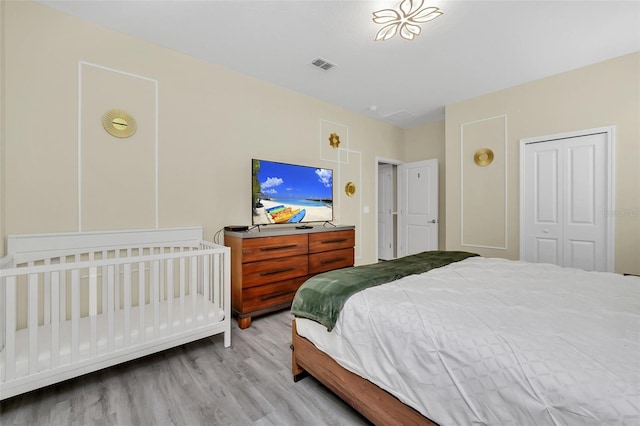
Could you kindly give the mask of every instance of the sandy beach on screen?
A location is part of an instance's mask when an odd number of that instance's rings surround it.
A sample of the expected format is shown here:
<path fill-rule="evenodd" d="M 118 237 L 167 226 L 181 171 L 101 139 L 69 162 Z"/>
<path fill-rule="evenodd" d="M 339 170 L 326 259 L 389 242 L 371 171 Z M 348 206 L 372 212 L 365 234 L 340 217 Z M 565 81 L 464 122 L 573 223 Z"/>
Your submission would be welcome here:
<path fill-rule="evenodd" d="M 275 223 L 269 214 L 265 210 L 269 208 L 281 205 L 292 208 L 292 210 L 303 209 L 307 211 L 303 219 L 304 222 L 311 222 L 315 221 L 320 222 L 330 220 L 331 216 L 331 208 L 324 206 L 312 207 L 308 206 L 304 206 L 283 202 L 277 202 L 269 200 L 261 200 L 261 204 L 265 207 L 257 209 L 258 216 L 254 217 L 254 224 L 268 224 Z"/>

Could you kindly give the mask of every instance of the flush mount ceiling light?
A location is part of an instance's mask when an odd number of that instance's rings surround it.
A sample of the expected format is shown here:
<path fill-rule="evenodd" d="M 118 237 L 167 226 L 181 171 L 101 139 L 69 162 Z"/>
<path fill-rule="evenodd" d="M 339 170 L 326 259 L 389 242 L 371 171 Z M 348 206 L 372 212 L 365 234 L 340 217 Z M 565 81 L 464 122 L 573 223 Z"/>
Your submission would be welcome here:
<path fill-rule="evenodd" d="M 375 41 L 382 41 L 390 39 L 399 32 L 400 36 L 407 40 L 413 40 L 421 31 L 421 27 L 418 25 L 434 19 L 443 14 L 442 10 L 437 7 L 423 7 L 424 0 L 403 0 L 397 9 L 384 9 L 373 12 L 373 21 L 378 24 L 385 25 L 376 33 Z"/>

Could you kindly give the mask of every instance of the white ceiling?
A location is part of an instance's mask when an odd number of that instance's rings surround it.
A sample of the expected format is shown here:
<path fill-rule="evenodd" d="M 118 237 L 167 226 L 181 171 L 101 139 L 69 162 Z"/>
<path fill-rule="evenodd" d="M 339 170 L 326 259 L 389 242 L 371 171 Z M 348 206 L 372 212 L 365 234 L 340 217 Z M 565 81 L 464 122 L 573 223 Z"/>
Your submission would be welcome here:
<path fill-rule="evenodd" d="M 422 32 L 414 41 L 407 41 L 397 36 L 391 40 L 374 42 L 374 37 L 380 26 L 372 21 L 372 12 L 382 8 L 395 8 L 401 0 L 387 1 L 324 0 L 304 1 L 236 0 L 232 1 L 202 0 L 123 1 L 87 0 L 60 1 L 40 0 L 41 3 L 131 35 L 343 107 L 350 110 L 407 128 L 444 118 L 445 105 L 640 50 L 640 1 L 526 1 L 522 0 L 496 1 L 425 0 L 425 5 L 439 6 L 445 14 L 422 26 Z M 329 71 L 321 70 L 310 64 L 317 56 L 338 65 Z"/>

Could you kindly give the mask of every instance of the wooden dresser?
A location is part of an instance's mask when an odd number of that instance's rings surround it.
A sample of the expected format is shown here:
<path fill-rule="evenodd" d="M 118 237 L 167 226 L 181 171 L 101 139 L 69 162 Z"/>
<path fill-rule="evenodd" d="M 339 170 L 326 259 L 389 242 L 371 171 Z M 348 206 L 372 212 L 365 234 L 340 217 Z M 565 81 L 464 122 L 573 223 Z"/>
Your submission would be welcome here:
<path fill-rule="evenodd" d="M 225 245 L 231 248 L 232 307 L 240 328 L 244 329 L 250 326 L 252 317 L 279 310 L 289 308 L 299 286 L 307 279 L 315 274 L 354 265 L 355 230 L 353 226 L 340 226 L 328 228 L 319 226 L 309 229 L 298 229 L 292 228 L 243 232 L 225 231 Z"/>

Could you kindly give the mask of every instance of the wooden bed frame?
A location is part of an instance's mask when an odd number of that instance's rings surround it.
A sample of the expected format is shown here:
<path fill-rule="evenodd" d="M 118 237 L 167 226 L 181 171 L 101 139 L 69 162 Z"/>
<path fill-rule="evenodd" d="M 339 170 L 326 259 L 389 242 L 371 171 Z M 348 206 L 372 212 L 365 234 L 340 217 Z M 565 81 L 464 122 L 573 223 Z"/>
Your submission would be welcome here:
<path fill-rule="evenodd" d="M 404 426 L 413 425 L 422 425 L 437 426 L 437 424 L 431 421 L 412 408 L 406 405 L 392 395 L 371 382 L 347 370 L 305 338 L 297 334 L 295 318 L 292 322 L 292 373 L 295 382 L 309 374 L 325 385 L 356 410 L 376 425 L 387 425 L 400 424 Z"/>

